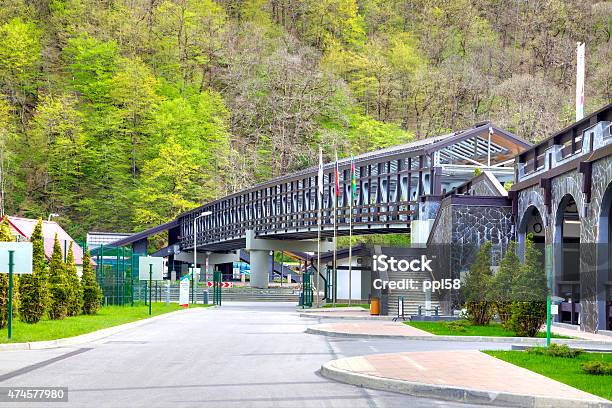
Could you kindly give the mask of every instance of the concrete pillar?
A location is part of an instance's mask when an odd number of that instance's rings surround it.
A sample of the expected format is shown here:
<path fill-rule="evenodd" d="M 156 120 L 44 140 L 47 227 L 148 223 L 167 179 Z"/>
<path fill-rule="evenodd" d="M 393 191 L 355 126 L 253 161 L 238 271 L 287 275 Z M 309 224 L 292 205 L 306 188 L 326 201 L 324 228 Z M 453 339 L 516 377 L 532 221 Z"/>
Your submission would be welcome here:
<path fill-rule="evenodd" d="M 268 278 L 270 266 L 270 258 L 269 251 L 265 250 L 250 250 L 250 265 L 251 267 L 250 284 L 251 287 L 260 288 L 268 288 Z"/>

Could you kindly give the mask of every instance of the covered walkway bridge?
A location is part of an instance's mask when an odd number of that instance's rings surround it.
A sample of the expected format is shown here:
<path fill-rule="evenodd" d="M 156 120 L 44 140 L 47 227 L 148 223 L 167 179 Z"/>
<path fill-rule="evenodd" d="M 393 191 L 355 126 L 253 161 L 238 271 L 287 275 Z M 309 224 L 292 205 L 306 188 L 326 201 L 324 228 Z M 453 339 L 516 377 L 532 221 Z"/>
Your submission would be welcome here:
<path fill-rule="evenodd" d="M 321 235 L 324 239 L 323 250 L 330 250 L 329 241 L 333 235 L 334 199 L 334 162 L 324 165 L 324 193 L 320 200 L 317 193 L 318 168 L 314 167 L 286 175 L 218 199 L 181 215 L 174 220 L 118 241 L 114 245 L 132 245 L 140 252 L 146 249 L 147 237 L 168 229 L 168 258 L 193 263 L 194 229 L 198 264 L 205 264 L 206 258 L 214 254 L 238 253 L 242 248 L 251 252 L 251 285 L 258 287 L 267 287 L 270 251 L 286 250 L 312 252 L 317 250 L 318 218 L 319 210 L 322 215 Z M 514 180 L 514 157 L 531 145 L 514 135 L 489 123 L 482 123 L 468 129 L 364 154 L 355 157 L 358 196 L 353 206 L 353 234 L 408 233 L 430 228 L 422 221 L 431 218 L 425 214 L 429 210 L 427 197 L 440 196 L 473 178 L 475 169 L 488 170 L 502 182 Z M 339 161 L 340 187 L 337 210 L 337 236 L 349 235 L 349 198 L 351 194 L 350 159 L 343 159 Z"/>

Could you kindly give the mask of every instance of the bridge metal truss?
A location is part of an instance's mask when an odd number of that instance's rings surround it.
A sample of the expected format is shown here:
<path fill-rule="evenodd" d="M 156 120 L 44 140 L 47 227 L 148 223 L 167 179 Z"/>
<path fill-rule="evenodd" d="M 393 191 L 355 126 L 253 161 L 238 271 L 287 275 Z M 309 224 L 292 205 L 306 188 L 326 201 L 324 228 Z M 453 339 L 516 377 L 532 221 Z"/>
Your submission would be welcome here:
<path fill-rule="evenodd" d="M 446 175 L 445 168 L 453 169 L 453 175 L 458 169 L 471 175 L 475 167 L 482 167 L 475 159 L 487 154 L 489 168 L 512 173 L 513 156 L 529 145 L 511 134 L 488 124 L 483 124 L 468 130 L 369 153 L 355 157 L 358 196 L 353 205 L 353 234 L 409 232 L 411 220 L 417 215 L 419 196 L 442 194 L 441 178 Z M 254 230 L 257 236 L 275 239 L 308 239 L 317 238 L 319 209 L 321 207 L 321 237 L 333 236 L 334 212 L 334 162 L 324 165 L 324 194 L 320 198 L 317 191 L 318 168 L 314 167 L 260 184 L 250 189 L 239 192 L 206 204 L 178 217 L 174 241 L 180 245 L 180 250 L 191 250 L 193 246 L 194 217 L 211 210 L 211 215 L 197 218 L 197 246 L 199 250 L 219 250 L 244 248 L 247 230 Z M 340 180 L 340 193 L 336 209 L 338 236 L 349 235 L 349 200 L 351 196 L 350 159 L 339 160 Z M 462 159 L 459 152 L 469 153 L 471 157 Z M 493 163 L 490 155 L 495 154 Z"/>

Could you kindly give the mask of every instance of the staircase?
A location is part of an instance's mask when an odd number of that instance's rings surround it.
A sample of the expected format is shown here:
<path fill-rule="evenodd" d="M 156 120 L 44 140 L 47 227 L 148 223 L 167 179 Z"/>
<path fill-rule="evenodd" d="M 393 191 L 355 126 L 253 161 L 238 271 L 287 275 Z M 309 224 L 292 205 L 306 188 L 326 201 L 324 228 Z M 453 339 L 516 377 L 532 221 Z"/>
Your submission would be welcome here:
<path fill-rule="evenodd" d="M 222 289 L 222 301 L 237 301 L 252 302 L 256 301 L 267 302 L 294 302 L 297 304 L 299 300 L 299 291 L 293 289 L 277 288 L 261 289 L 246 287 L 235 287 L 230 289 Z M 165 302 L 167 291 L 165 283 L 153 287 L 152 298 L 153 302 Z M 145 297 L 148 297 L 148 293 L 145 289 L 144 285 L 135 286 L 135 301 L 145 301 Z M 170 287 L 170 301 L 175 303 L 179 301 L 179 288 L 176 283 Z M 202 303 L 204 287 L 198 286 L 196 293 L 197 301 Z M 209 289 L 209 301 L 212 301 L 212 288 Z M 191 290 L 190 292 L 190 302 L 191 300 Z"/>
<path fill-rule="evenodd" d="M 422 291 L 422 287 L 421 283 L 425 280 L 431 280 L 431 274 L 427 272 L 388 272 L 389 281 L 400 281 L 403 279 L 413 279 L 416 289 L 394 290 L 389 290 L 388 307 L 389 316 L 397 316 L 398 308 L 398 297 L 404 296 L 404 316 L 418 315 L 418 307 L 422 305 L 425 310 L 426 297 L 426 293 Z M 431 293 L 431 304 L 430 309 L 433 309 L 440 304 L 436 293 Z M 423 310 L 423 314 L 427 313 Z M 435 313 L 431 312 L 432 316 Z"/>
<path fill-rule="evenodd" d="M 294 302 L 297 304 L 299 300 L 299 293 L 295 291 L 283 289 L 266 289 L 244 288 L 239 289 L 227 290 L 222 290 L 222 301 L 234 301 L 255 302 L 259 301 L 264 302 Z"/>

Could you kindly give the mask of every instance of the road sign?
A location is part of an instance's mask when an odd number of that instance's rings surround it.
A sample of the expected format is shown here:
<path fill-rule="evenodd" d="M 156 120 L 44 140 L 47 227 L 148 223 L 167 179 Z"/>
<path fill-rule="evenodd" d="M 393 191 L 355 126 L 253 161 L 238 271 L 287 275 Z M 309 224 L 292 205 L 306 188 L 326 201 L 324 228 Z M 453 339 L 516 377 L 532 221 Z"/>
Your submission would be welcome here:
<path fill-rule="evenodd" d="M 143 256 L 139 258 L 139 280 L 163 280 L 164 259 L 160 257 Z M 151 276 L 149 276 L 150 274 L 151 271 Z"/>
<path fill-rule="evenodd" d="M 559 305 L 557 304 L 552 304 L 551 307 L 551 315 L 558 315 L 559 313 Z"/>
<path fill-rule="evenodd" d="M 189 303 L 189 287 L 190 289 L 191 276 L 187 274 L 187 275 L 182 276 L 180 280 L 179 291 L 179 305 L 182 307 L 188 307 Z"/>
<path fill-rule="evenodd" d="M 12 337 L 13 300 L 13 277 L 14 273 L 25 274 L 32 274 L 32 267 L 33 247 L 31 242 L 4 242 L 0 244 L 0 273 L 8 273 L 8 318 L 7 333 L 9 341 Z"/>
<path fill-rule="evenodd" d="M 220 283 L 219 287 L 224 288 L 233 288 L 233 282 L 220 282 Z M 206 283 L 208 287 L 212 287 L 216 286 L 216 283 L 210 281 Z"/>
<path fill-rule="evenodd" d="M 18 274 L 32 274 L 32 261 L 33 247 L 31 242 L 0 242 L 0 273 L 9 273 L 9 251 L 13 251 L 13 268 L 12 272 Z"/>

